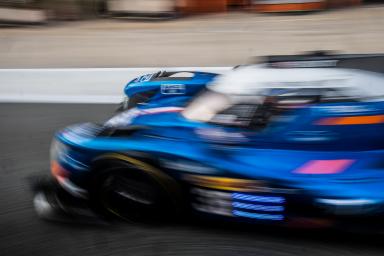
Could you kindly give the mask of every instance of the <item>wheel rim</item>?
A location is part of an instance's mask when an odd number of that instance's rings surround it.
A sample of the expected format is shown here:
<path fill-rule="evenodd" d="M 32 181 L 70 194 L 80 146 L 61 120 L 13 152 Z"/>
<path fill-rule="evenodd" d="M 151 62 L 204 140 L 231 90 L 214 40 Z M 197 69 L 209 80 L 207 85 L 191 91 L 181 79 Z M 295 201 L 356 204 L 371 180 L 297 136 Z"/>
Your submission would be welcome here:
<path fill-rule="evenodd" d="M 133 221 L 137 221 L 150 220 L 157 216 L 155 213 L 159 210 L 159 193 L 146 181 L 142 179 L 134 179 L 131 177 L 127 177 L 124 175 L 115 175 L 117 174 L 109 176 L 103 181 L 99 191 L 103 208 L 115 215 L 126 220 Z"/>

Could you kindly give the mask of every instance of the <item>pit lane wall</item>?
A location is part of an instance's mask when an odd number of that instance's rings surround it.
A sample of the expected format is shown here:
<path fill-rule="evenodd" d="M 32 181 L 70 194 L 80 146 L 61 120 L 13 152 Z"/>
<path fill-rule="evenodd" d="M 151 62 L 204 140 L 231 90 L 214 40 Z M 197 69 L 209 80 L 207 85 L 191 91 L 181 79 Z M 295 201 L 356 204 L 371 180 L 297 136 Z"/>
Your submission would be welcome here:
<path fill-rule="evenodd" d="M 118 17 L 122 15 L 146 18 L 170 18 L 192 14 L 212 12 L 224 12 L 229 11 L 233 8 L 247 11 L 252 10 L 259 12 L 288 12 L 313 11 L 357 5 L 361 5 L 364 0 L 47 0 L 43 1 L 39 0 L 0 0 L 0 23 L 11 24 L 44 24 L 48 23 L 52 20 L 75 20 L 88 19 L 92 17 L 104 17 L 107 15 Z"/>
<path fill-rule="evenodd" d="M 170 67 L 166 68 L 156 67 L 151 67 L 147 68 L 97 68 L 65 69 L 0 69 L 0 102 L 11 102 L 15 103 L 19 102 L 54 103 L 117 103 L 121 101 L 124 95 L 123 90 L 128 81 L 142 75 L 156 72 L 161 70 L 174 71 L 201 71 L 218 73 L 222 74 L 230 70 L 233 67 Z"/>

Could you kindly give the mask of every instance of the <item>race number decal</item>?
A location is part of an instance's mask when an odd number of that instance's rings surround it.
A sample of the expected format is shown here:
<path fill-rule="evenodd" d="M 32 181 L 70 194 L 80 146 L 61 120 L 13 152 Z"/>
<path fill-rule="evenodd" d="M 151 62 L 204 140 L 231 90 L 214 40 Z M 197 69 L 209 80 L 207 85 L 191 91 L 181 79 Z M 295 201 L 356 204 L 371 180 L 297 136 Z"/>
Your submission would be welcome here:
<path fill-rule="evenodd" d="M 149 74 L 147 75 L 146 75 L 136 78 L 134 82 L 137 83 L 142 82 L 146 82 L 150 81 L 154 74 Z"/>

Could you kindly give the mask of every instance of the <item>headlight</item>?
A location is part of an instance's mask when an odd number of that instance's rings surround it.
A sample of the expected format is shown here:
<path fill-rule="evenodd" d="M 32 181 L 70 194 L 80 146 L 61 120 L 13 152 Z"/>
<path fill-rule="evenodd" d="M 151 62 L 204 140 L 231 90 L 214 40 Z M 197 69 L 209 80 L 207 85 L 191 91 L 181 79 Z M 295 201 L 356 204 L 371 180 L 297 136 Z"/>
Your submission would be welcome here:
<path fill-rule="evenodd" d="M 51 144 L 50 151 L 50 160 L 52 161 L 62 159 L 67 155 L 68 151 L 68 146 L 65 145 L 59 141 L 55 139 L 54 139 Z"/>
<path fill-rule="evenodd" d="M 69 166 L 73 169 L 80 170 L 88 170 L 88 165 L 84 163 L 80 160 L 78 160 L 83 158 L 79 156 L 79 152 L 75 151 L 71 149 L 66 145 L 60 142 L 61 141 L 54 140 L 51 145 L 50 153 L 50 157 L 51 165 L 55 162 L 55 163 L 59 163 L 63 164 L 64 163 Z"/>
<path fill-rule="evenodd" d="M 64 178 L 68 176 L 68 172 L 59 164 L 59 161 L 64 158 L 68 150 L 66 146 L 60 142 L 55 139 L 52 142 L 50 150 L 50 170 L 53 176 L 59 181 Z"/>

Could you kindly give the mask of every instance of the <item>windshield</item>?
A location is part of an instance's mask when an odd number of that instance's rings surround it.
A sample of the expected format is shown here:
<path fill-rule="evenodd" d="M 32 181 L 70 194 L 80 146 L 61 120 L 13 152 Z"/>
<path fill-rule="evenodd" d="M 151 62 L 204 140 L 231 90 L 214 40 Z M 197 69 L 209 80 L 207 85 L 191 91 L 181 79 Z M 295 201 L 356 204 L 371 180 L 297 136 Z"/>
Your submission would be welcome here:
<path fill-rule="evenodd" d="M 188 119 L 206 122 L 210 121 L 218 112 L 227 108 L 232 104 L 230 98 L 223 94 L 211 91 L 207 91 L 198 97 L 193 101 L 190 104 L 184 111 L 183 114 Z"/>
<path fill-rule="evenodd" d="M 204 93 L 191 102 L 186 108 L 183 113 L 186 118 L 197 121 L 214 123 L 219 124 L 246 127 L 254 129 L 262 128 L 266 126 L 272 117 L 277 117 L 287 113 L 291 110 L 306 107 L 312 104 L 336 102 L 347 102 L 358 101 L 359 99 L 351 96 L 350 92 L 344 88 L 273 88 L 265 88 L 259 90 L 257 95 L 240 95 L 226 94 L 209 90 Z"/>
<path fill-rule="evenodd" d="M 257 109 L 259 109 L 265 98 L 264 96 L 228 95 L 212 91 L 207 91 L 191 102 L 183 112 L 184 117 L 196 121 L 217 123 L 221 124 L 241 126 L 248 125 Z"/>

